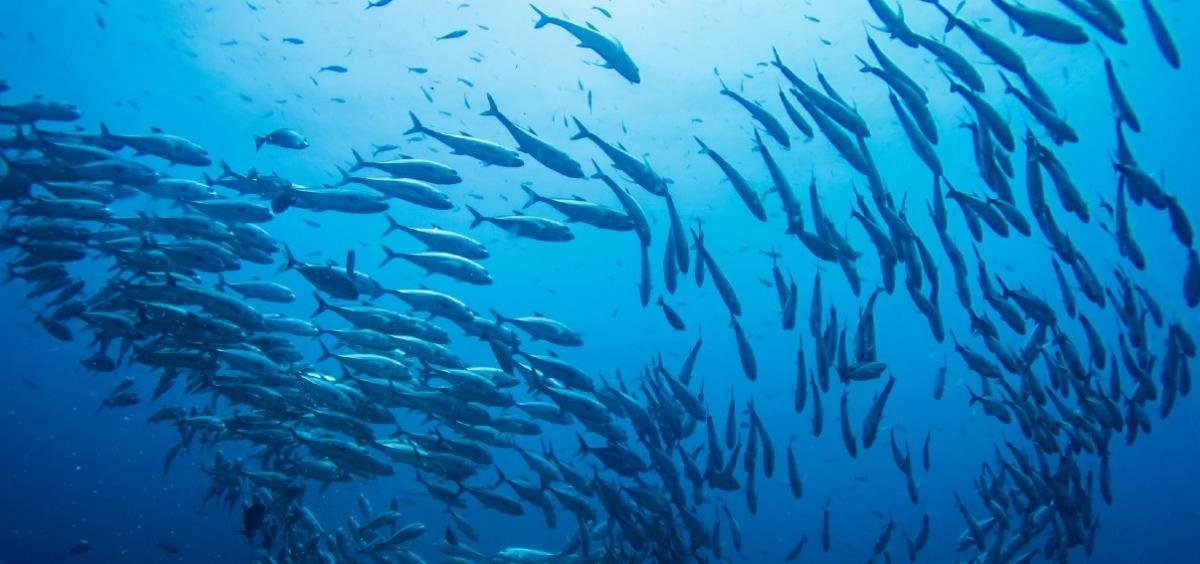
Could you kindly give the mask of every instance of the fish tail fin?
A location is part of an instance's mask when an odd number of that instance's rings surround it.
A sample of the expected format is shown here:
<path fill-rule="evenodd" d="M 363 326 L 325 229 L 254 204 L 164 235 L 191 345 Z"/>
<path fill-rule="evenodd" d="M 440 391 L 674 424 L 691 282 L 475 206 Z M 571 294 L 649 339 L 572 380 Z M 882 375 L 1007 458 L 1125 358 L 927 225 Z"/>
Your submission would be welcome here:
<path fill-rule="evenodd" d="M 855 58 L 860 62 L 861 66 L 859 70 L 863 73 L 870 73 L 872 68 L 869 62 L 862 58 L 861 56 L 855 55 Z"/>
<path fill-rule="evenodd" d="M 405 135 L 420 133 L 426 133 L 427 129 L 425 128 L 417 117 L 414 112 L 410 111 L 409 114 L 413 126 L 404 132 Z"/>
<path fill-rule="evenodd" d="M 779 68 L 783 68 L 783 63 L 780 55 L 776 47 L 772 46 L 771 48 L 773 57 L 772 64 Z"/>
<path fill-rule="evenodd" d="M 386 257 L 380 262 L 380 267 L 384 266 L 393 260 L 400 257 L 401 253 L 396 252 L 385 245 L 380 245 Z"/>
<path fill-rule="evenodd" d="M 521 209 L 526 209 L 542 200 L 542 197 L 538 194 L 530 187 L 522 183 L 521 187 L 527 196 L 527 200 Z"/>
<path fill-rule="evenodd" d="M 466 209 L 472 214 L 472 221 L 470 225 L 472 229 L 476 227 L 488 219 L 478 212 L 478 211 L 468 204 L 469 205 L 465 205 Z"/>
<path fill-rule="evenodd" d="M 325 311 L 329 310 L 329 304 L 322 298 L 318 292 L 314 291 L 313 294 L 315 300 L 317 304 L 316 308 L 310 317 L 316 317 Z"/>
<path fill-rule="evenodd" d="M 536 6 L 530 3 L 530 6 L 535 12 L 538 15 L 539 19 L 535 24 L 535 29 L 541 28 L 550 23 L 553 19 Z"/>
<path fill-rule="evenodd" d="M 507 478 L 498 464 L 495 468 L 497 476 L 497 481 L 492 487 L 493 489 L 502 485 L 507 481 Z"/>
<path fill-rule="evenodd" d="M 318 341 L 319 346 L 321 350 L 321 354 L 317 361 L 318 363 L 331 358 L 334 358 L 335 356 L 326 346 L 324 342 Z"/>
<path fill-rule="evenodd" d="M 256 151 L 260 150 L 265 143 L 268 137 L 261 135 L 254 135 L 254 139 L 256 147 Z"/>
<path fill-rule="evenodd" d="M 480 114 L 483 116 L 497 116 L 497 117 L 501 115 L 497 105 L 494 100 L 492 95 L 487 92 L 486 97 L 488 104 L 489 108 Z"/>
<path fill-rule="evenodd" d="M 388 226 L 382 236 L 386 236 L 393 232 L 397 230 L 403 230 L 404 226 L 399 223 L 393 216 L 389 214 L 385 214 L 385 217 L 388 223 Z"/>
<path fill-rule="evenodd" d="M 352 149 L 352 154 L 356 162 L 351 166 L 350 171 L 355 171 L 361 169 L 365 165 L 365 161 L 361 155 L 356 149 Z"/>
<path fill-rule="evenodd" d="M 576 134 L 571 137 L 571 140 L 575 140 L 582 139 L 589 137 L 590 133 L 587 129 L 577 117 L 571 117 L 578 130 Z"/>
<path fill-rule="evenodd" d="M 595 169 L 595 173 L 591 174 L 591 178 L 596 179 L 604 178 L 606 176 L 595 160 L 596 159 L 592 159 L 592 163 Z"/>
<path fill-rule="evenodd" d="M 583 456 L 589 453 L 590 449 L 582 435 L 576 432 L 576 437 L 580 447 L 575 456 Z"/>
<path fill-rule="evenodd" d="M 297 266 L 297 262 L 289 246 L 285 242 L 284 244 L 285 255 L 286 263 L 277 271 L 281 272 L 293 269 Z"/>

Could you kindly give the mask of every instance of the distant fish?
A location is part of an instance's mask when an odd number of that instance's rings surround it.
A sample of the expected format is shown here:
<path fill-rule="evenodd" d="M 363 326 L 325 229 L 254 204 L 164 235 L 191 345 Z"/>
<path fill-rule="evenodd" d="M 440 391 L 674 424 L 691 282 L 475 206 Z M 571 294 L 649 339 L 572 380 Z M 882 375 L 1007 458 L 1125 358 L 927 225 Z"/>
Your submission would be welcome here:
<path fill-rule="evenodd" d="M 233 46 L 238 44 L 238 40 L 230 39 L 232 40 L 227 40 L 220 43 L 218 44 L 221 46 Z"/>
<path fill-rule="evenodd" d="M 399 146 L 394 144 L 372 144 L 372 156 L 376 156 L 383 152 L 399 149 Z"/>
<path fill-rule="evenodd" d="M 339 74 L 348 72 L 348 68 L 340 65 L 328 65 L 320 68 L 319 72 L 329 71 L 332 72 L 339 73 Z"/>
<path fill-rule="evenodd" d="M 464 36 L 469 32 L 465 29 L 458 29 L 445 34 L 436 38 L 437 41 L 444 40 L 453 39 L 458 38 Z"/>
<path fill-rule="evenodd" d="M 308 140 L 301 134 L 294 130 L 283 128 L 274 131 L 266 135 L 257 135 L 254 137 L 256 146 L 256 150 L 261 149 L 264 144 L 268 144 L 291 149 L 303 149 L 309 146 Z"/>
<path fill-rule="evenodd" d="M 296 45 L 304 44 L 304 40 L 300 38 L 296 37 L 285 37 L 281 39 L 285 43 Z"/>
<path fill-rule="evenodd" d="M 374 0 L 369 2 L 365 9 L 369 9 L 373 8 L 386 6 L 392 2 L 392 0 Z"/>
<path fill-rule="evenodd" d="M 77 544 L 70 549 L 70 554 L 77 556 L 82 555 L 88 552 L 93 548 L 91 543 L 87 540 L 80 540 Z"/>
<path fill-rule="evenodd" d="M 105 21 L 101 15 L 97 13 L 96 18 L 96 22 L 99 28 L 102 30 L 106 29 L 106 25 Z"/>
<path fill-rule="evenodd" d="M 424 67 L 408 67 L 408 72 L 418 74 L 424 74 L 428 72 L 428 69 Z"/>
<path fill-rule="evenodd" d="M 592 9 L 598 12 L 606 17 L 610 19 L 612 18 L 612 14 L 606 9 L 597 6 L 593 6 Z"/>

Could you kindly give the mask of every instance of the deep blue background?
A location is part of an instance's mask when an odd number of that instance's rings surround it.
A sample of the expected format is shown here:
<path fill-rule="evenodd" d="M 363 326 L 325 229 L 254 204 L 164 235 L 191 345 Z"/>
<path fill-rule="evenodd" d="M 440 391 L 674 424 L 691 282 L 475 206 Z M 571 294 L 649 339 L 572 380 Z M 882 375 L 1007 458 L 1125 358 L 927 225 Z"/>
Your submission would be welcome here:
<path fill-rule="evenodd" d="M 542 193 L 616 203 L 598 181 L 568 181 L 532 162 L 517 170 L 485 168 L 428 140 L 405 140 L 410 108 L 430 126 L 512 143 L 497 121 L 477 115 L 491 91 L 505 113 L 584 161 L 603 157 L 587 142 L 569 142 L 563 116 L 578 115 L 593 131 L 642 155 L 668 178 L 685 221 L 704 219 L 708 246 L 737 287 L 747 312 L 742 321 L 758 353 L 760 380 L 751 386 L 742 377 L 725 311 L 710 284 L 698 290 L 687 280 L 671 301 L 690 324 L 688 333 L 671 333 L 657 309 L 637 307 L 638 256 L 635 237 L 576 227 L 574 243 L 548 244 L 510 238 L 485 225 L 472 233 L 489 245 L 494 286 L 478 288 L 423 276 L 399 261 L 374 273 L 390 287 L 425 284 L 457 294 L 478 310 L 541 311 L 584 332 L 588 346 L 564 354 L 596 376 L 635 375 L 657 350 L 676 368 L 699 333 L 705 341 L 696 373 L 719 425 L 732 387 L 740 404 L 753 395 L 782 459 L 786 443 L 795 444 L 805 478 L 805 499 L 793 502 L 782 474 L 760 486 L 760 514 L 750 517 L 740 492 L 725 499 L 746 535 L 745 560 L 776 559 L 806 532 L 810 559 L 819 545 L 821 507 L 833 499 L 833 561 L 864 561 L 888 516 L 913 533 L 927 510 L 934 523 L 925 561 L 947 562 L 963 523 L 952 506 L 952 491 L 965 492 L 997 440 L 1014 434 L 966 407 L 965 370 L 949 347 L 935 343 L 902 290 L 877 304 L 879 353 L 899 380 L 885 415 L 881 444 L 849 461 L 838 434 L 838 386 L 824 397 L 825 434 L 811 438 L 808 415 L 790 411 L 797 333 L 781 332 L 765 249 L 780 249 L 807 305 L 813 272 L 823 270 L 826 304 L 836 303 L 843 321 L 859 309 L 840 272 L 818 264 L 793 238 L 783 237 L 777 196 L 765 197 L 772 222 L 755 223 L 690 136 L 699 134 L 761 187 L 769 180 L 750 142 L 752 123 L 735 103 L 719 95 L 714 66 L 730 85 L 782 115 L 775 92 L 781 77 L 765 66 L 772 44 L 806 78 L 814 61 L 872 125 L 871 148 L 893 194 L 910 193 L 910 216 L 939 261 L 943 255 L 922 209 L 931 178 L 914 158 L 877 80 L 859 73 L 853 54 L 867 54 L 861 20 L 874 20 L 864 2 L 611 2 L 612 21 L 574 2 L 544 2 L 546 11 L 588 20 L 621 39 L 642 70 L 641 86 L 580 60 L 592 58 L 559 29 L 533 30 L 534 14 L 519 2 L 402 2 L 365 12 L 359 2 L 162 2 L 0 2 L 0 75 L 13 86 L 0 100 L 9 103 L 38 95 L 75 102 L 86 113 L 82 126 L 137 133 L 156 126 L 195 140 L 240 170 L 255 166 L 310 185 L 333 181 L 352 147 L 364 152 L 373 143 L 399 143 L 411 154 L 444 160 L 461 170 L 466 182 L 446 189 L 456 201 L 498 214 L 524 203 L 518 184 L 529 180 Z M 197 450 L 180 458 L 165 478 L 160 465 L 175 433 L 142 423 L 156 405 L 93 413 L 118 376 L 87 374 L 77 363 L 86 353 L 82 343 L 62 345 L 32 326 L 20 283 L 0 289 L 0 359 L 0 561 L 59 562 L 81 537 L 96 545 L 81 561 L 176 561 L 153 546 L 162 539 L 186 547 L 179 560 L 202 562 L 249 557 L 237 516 L 199 503 L 206 484 Z M 1132 448 L 1115 445 L 1112 466 L 1115 507 L 1102 509 L 1095 562 L 1190 562 L 1200 558 L 1193 536 L 1200 504 L 1195 484 L 1198 417 L 1189 397 Z M 1197 145 L 1196 6 L 1182 1 L 1158 0 L 1181 48 L 1184 70 L 1172 71 L 1154 48 L 1137 1 L 1122 0 L 1131 46 L 1105 44 L 1144 125 L 1129 141 L 1145 169 L 1165 172 L 1166 185 L 1200 219 L 1191 181 Z M 1057 150 L 1099 217 L 1099 197 L 1113 202 L 1116 184 L 1109 162 L 1115 144 L 1101 58 L 1092 44 L 1068 49 L 1022 38 L 985 2 L 974 2 L 962 13 L 1016 44 L 1083 141 Z M 384 219 L 290 212 L 267 227 L 298 252 L 339 259 L 353 247 L 368 270 L 376 264 Z M 875 35 L 886 51 L 928 88 L 943 138 L 938 150 L 956 184 L 979 189 L 967 134 L 955 126 L 966 114 L 926 55 Z M 771 146 L 798 191 L 816 174 L 826 209 L 862 251 L 870 247 L 859 227 L 846 223 L 855 175 L 821 138 L 805 143 L 795 134 L 791 151 Z M 378 506 L 397 496 L 407 517 L 430 525 L 425 543 L 439 536 L 447 518 L 421 497 L 406 467 L 393 478 L 311 493 L 309 500 L 330 530 L 345 518 L 360 490 Z M 1182 257 L 1161 213 L 1135 208 L 1131 219 L 1152 267 L 1134 278 L 1151 290 L 1172 317 L 1200 330 L 1181 300 Z M 980 247 L 991 271 L 1057 300 L 1048 251 L 1041 239 L 989 239 Z M 474 509 L 465 513 L 483 534 L 485 550 L 517 545 L 556 549 L 573 530 L 566 522 L 547 535 L 538 513 L 516 521 Z M 918 448 L 928 429 L 933 431 L 933 471 L 920 474 L 921 506 L 910 505 L 885 443 L 889 427 Z M 1119 262 L 1110 235 L 1059 213 L 1061 223 L 1106 281 Z M 948 40 L 977 63 L 989 82 L 988 100 L 1003 106 L 1018 134 L 1030 119 L 1001 89 L 994 69 L 955 31 Z M 285 126 L 303 131 L 313 146 L 300 153 L 268 147 L 255 154 L 251 136 Z M 465 230 L 470 217 L 464 209 L 438 214 L 408 207 L 392 211 L 401 221 Z M 661 202 L 630 185 L 656 224 L 652 263 L 658 287 L 667 213 Z M 940 37 L 942 20 L 928 5 L 904 2 L 912 27 Z M 966 335 L 965 315 L 955 310 L 948 265 L 942 264 L 947 331 Z M 312 306 L 305 281 L 291 272 L 277 277 L 302 297 L 290 314 L 307 316 Z M 879 384 L 857 385 L 850 395 L 856 428 Z M 942 403 L 931 400 L 932 375 L 948 359 L 951 385 Z M 860 264 L 867 292 L 879 280 L 872 251 Z M 1082 307 L 1115 338 L 1115 317 Z M 460 350 L 477 363 L 489 359 L 478 346 L 463 340 Z M 386 241 L 392 248 L 417 249 L 416 242 L 394 233 Z M 459 27 L 471 31 L 463 38 L 438 42 L 434 38 Z M 954 209 L 951 224 L 968 252 L 965 230 Z M 330 63 L 349 67 L 345 75 L 316 72 Z M 892 538 L 893 557 L 904 558 L 899 536 Z M 198 172 L 178 166 L 171 174 L 199 178 Z M 282 44 L 283 36 L 302 37 L 305 45 Z M 517 476 L 520 462 L 500 459 Z M 699 511 L 711 523 L 713 503 Z M 92 269 L 93 290 L 103 273 Z"/>

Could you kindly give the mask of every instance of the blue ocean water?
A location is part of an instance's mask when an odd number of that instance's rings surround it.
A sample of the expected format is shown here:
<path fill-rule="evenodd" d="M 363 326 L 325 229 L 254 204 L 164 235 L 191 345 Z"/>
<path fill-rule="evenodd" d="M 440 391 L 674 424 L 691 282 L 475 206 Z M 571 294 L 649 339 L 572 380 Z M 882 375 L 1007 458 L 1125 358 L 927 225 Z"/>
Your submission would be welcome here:
<path fill-rule="evenodd" d="M 465 181 L 445 188 L 456 208 L 446 212 L 393 203 L 388 213 L 406 225 L 432 225 L 470 234 L 488 246 L 492 285 L 474 286 L 427 274 L 399 260 L 380 267 L 381 246 L 414 251 L 422 246 L 399 232 L 384 236 L 385 216 L 289 210 L 263 226 L 306 262 L 341 261 L 348 250 L 389 289 L 426 286 L 453 294 L 480 312 L 539 313 L 561 320 L 584 335 L 584 347 L 555 349 L 593 377 L 634 383 L 655 356 L 676 371 L 697 339 L 704 339 L 692 382 L 722 430 L 731 394 L 746 433 L 745 403 L 752 399 L 780 458 L 773 479 L 759 481 L 758 514 L 750 515 L 743 492 L 708 492 L 696 511 L 709 527 L 719 506 L 729 508 L 745 538 L 740 554 L 722 539 L 729 560 L 776 561 L 804 534 L 810 539 L 800 561 L 867 561 L 889 518 L 912 536 L 926 513 L 932 521 L 924 562 L 966 561 L 954 548 L 965 525 L 953 502 L 956 491 L 982 517 L 974 481 L 1005 440 L 1029 446 L 1016 427 L 991 420 L 967 396 L 980 383 L 954 352 L 949 334 L 965 342 L 973 338 L 926 208 L 934 179 L 913 153 L 879 79 L 859 71 L 868 33 L 926 90 L 942 139 L 936 148 L 956 188 L 983 193 L 969 134 L 958 125 L 972 117 L 930 56 L 868 28 L 879 21 L 865 1 L 597 2 L 612 18 L 582 2 L 544 2 L 541 8 L 616 36 L 640 68 L 641 84 L 631 84 L 554 26 L 534 30 L 535 12 L 517 2 L 398 2 L 365 11 L 361 2 L 256 0 L 164 2 L 52 0 L 0 3 L 0 76 L 12 89 L 0 94 L 3 106 L 41 96 L 78 105 L 87 131 L 148 132 L 153 127 L 191 139 L 237 170 L 272 172 L 307 186 L 336 183 L 356 150 L 393 142 L 406 154 L 451 164 Z M 79 362 L 93 351 L 83 330 L 68 344 L 54 339 L 33 322 L 43 306 L 24 298 L 28 286 L 17 280 L 0 289 L 3 316 L 0 457 L 0 562 L 202 562 L 251 560 L 255 548 L 240 534 L 242 511 L 201 502 L 210 480 L 201 469 L 215 450 L 245 454 L 244 446 L 189 447 L 163 475 L 163 457 L 180 439 L 174 427 L 144 423 L 162 405 L 207 406 L 210 397 L 173 391 L 151 403 L 154 374 L 135 364 L 112 374 L 90 373 Z M 1142 167 L 1161 178 L 1191 218 L 1200 216 L 1190 185 L 1200 118 L 1193 109 L 1200 85 L 1193 70 L 1200 10 L 1190 2 L 1157 0 L 1184 60 L 1180 71 L 1170 68 L 1156 46 L 1139 1 L 1120 0 L 1129 42 L 1063 46 L 1023 36 L 988 2 L 969 2 L 959 11 L 1017 49 L 1081 141 L 1054 148 L 1094 213 L 1088 225 L 1071 218 L 1049 195 L 1059 222 L 1107 285 L 1119 267 L 1159 302 L 1169 321 L 1200 332 L 1182 289 L 1187 257 L 1162 211 L 1133 205 L 1129 218 L 1149 267 L 1139 273 L 1120 257 L 1101 204 L 1116 201 L 1114 120 L 1099 44 L 1111 59 L 1143 126 L 1127 138 Z M 772 47 L 807 80 L 816 66 L 872 127 L 868 145 L 890 193 L 938 261 L 947 342 L 938 343 L 902 288 L 876 304 L 878 356 L 897 380 L 875 445 L 850 459 L 838 433 L 840 382 L 824 395 L 825 432 L 813 437 L 810 410 L 793 411 L 797 349 L 802 340 L 811 369 L 814 343 L 807 329 L 811 282 L 819 272 L 825 296 L 852 332 L 867 295 L 882 282 L 872 245 L 850 213 L 867 183 L 820 134 L 809 141 L 787 122 L 777 92 L 789 84 L 770 64 Z M 652 225 L 653 297 L 663 295 L 687 322 L 687 331 L 671 331 L 658 307 L 638 303 L 639 255 L 636 236 L 572 223 L 573 242 L 550 243 L 512 237 L 487 224 L 471 229 L 467 203 L 491 216 L 524 206 L 523 182 L 547 196 L 584 198 L 620 208 L 600 181 L 567 179 L 529 159 L 520 169 L 485 166 L 422 136 L 406 135 L 411 110 L 429 127 L 514 145 L 499 121 L 482 115 L 489 92 L 508 116 L 572 155 L 590 174 L 594 158 L 643 204 Z M 1075 548 L 1071 562 L 1196 562 L 1200 552 L 1191 538 L 1200 509 L 1194 453 L 1200 420 L 1189 396 L 1165 420 L 1150 408 L 1153 430 L 1128 447 L 1119 433 L 1110 441 L 1113 506 L 1094 499 L 1099 525 L 1091 557 Z M 718 74 L 730 88 L 766 106 L 791 132 L 790 150 L 765 140 L 811 214 L 806 187 L 814 177 L 826 213 L 865 256 L 857 262 L 865 291 L 854 297 L 836 263 L 821 262 L 785 231 L 778 194 L 765 194 L 768 222 L 757 222 L 692 137 L 698 136 L 733 163 L 760 192 L 772 184 L 752 141 L 756 123 L 721 90 Z M 740 319 L 759 361 L 757 382 L 743 376 L 727 310 L 709 280 L 701 288 L 681 273 L 678 292 L 666 294 L 661 271 L 669 218 L 663 201 L 619 176 L 590 141 L 571 141 L 573 116 L 666 176 L 686 229 L 702 223 L 705 246 L 737 289 L 744 311 Z M 429 528 L 411 549 L 431 562 L 449 516 L 415 481 L 412 469 L 396 464 L 396 476 L 309 488 L 303 501 L 331 532 L 355 513 L 358 493 L 380 509 L 396 498 L 405 521 L 421 521 Z M 990 271 L 1060 307 L 1049 246 L 1036 230 L 1032 237 L 986 237 L 977 249 Z M 1021 140 L 1027 127 L 1044 138 L 1041 128 L 1002 86 L 998 69 L 926 2 L 903 1 L 908 24 L 964 52 L 988 81 L 987 94 Z M 476 526 L 485 555 L 513 545 L 557 551 L 578 528 L 564 509 L 558 527 L 549 530 L 536 510 L 516 519 L 483 509 L 473 499 L 461 513 Z M 921 502 L 912 504 L 885 442 L 892 431 L 917 454 L 929 433 L 932 468 L 916 470 Z M 257 276 L 287 284 L 300 298 L 293 304 L 260 308 L 308 319 L 314 306 L 310 284 L 274 266 L 247 265 L 230 280 Z M 798 327 L 783 332 L 767 251 L 775 251 L 800 288 Z M 544 440 L 565 460 L 577 449 L 573 429 L 546 425 L 546 435 L 517 441 L 535 451 Z M 267 145 L 256 152 L 253 137 L 281 128 L 301 131 L 312 145 L 300 152 Z M 445 322 L 457 353 L 472 365 L 495 364 L 486 346 Z M 95 411 L 123 375 L 136 377 L 141 404 Z M 883 380 L 852 385 L 848 400 L 856 434 Z M 1079 296 L 1080 304 L 1114 348 L 1122 329 L 1112 309 L 1098 309 Z M 789 495 L 782 453 L 791 444 L 806 488 L 800 501 Z M 111 275 L 100 260 L 71 265 L 93 292 Z M 971 238 L 952 202 L 950 228 L 975 277 Z M 512 475 L 534 479 L 515 453 L 498 450 L 496 463 Z M 1024 210 L 1024 148 L 1012 154 L 1018 205 Z M 167 174 L 200 180 L 200 169 L 146 159 Z M 832 548 L 821 552 L 822 511 L 829 505 Z M 424 416 L 396 411 L 401 428 L 422 428 Z M 935 374 L 948 366 L 945 398 L 933 400 Z M 139 209 L 166 215 L 179 210 L 148 198 Z M 295 339 L 310 362 L 320 354 L 315 340 Z M 1160 356 L 1167 332 L 1154 329 L 1148 346 Z M 690 451 L 704 443 L 704 422 L 685 443 Z M 1082 472 L 1098 472 L 1096 456 L 1080 454 Z M 1026 4 L 1068 15 L 1060 3 L 1042 0 Z M 887 552 L 906 560 L 898 529 Z M 1075 321 L 1063 320 L 1081 351 L 1084 338 Z M 68 553 L 83 538 L 93 546 L 84 556 Z M 1008 331 L 1005 344 L 1018 349 L 1025 339 Z M 589 475 L 596 460 L 570 458 Z M 527 212 L 560 217 L 542 203 Z M 183 550 L 171 555 L 156 545 L 164 541 Z M 380 303 L 404 311 L 400 301 L 385 296 Z M 321 326 L 346 325 L 325 313 Z M 436 40 L 453 30 L 468 30 L 462 37 Z M 491 485 L 490 468 L 474 481 Z M 338 64 L 347 72 L 318 71 Z"/>

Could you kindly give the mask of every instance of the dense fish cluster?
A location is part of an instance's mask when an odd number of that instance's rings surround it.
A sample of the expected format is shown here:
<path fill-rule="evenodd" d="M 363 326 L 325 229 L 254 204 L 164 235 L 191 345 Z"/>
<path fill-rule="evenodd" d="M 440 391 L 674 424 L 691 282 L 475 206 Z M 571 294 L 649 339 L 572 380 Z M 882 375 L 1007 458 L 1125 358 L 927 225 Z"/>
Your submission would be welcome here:
<path fill-rule="evenodd" d="M 930 432 L 913 445 L 887 423 L 888 400 L 895 387 L 933 388 L 932 400 L 942 400 L 949 369 L 964 373 L 970 404 L 1011 430 L 952 508 L 907 524 L 889 519 L 862 560 L 918 559 L 934 526 L 959 531 L 957 553 L 969 562 L 1069 561 L 1091 553 L 1100 530 L 1099 506 L 1111 504 L 1110 444 L 1135 441 L 1189 393 L 1196 343 L 1183 322 L 1195 312 L 1166 310 L 1137 280 L 1140 271 L 1178 272 L 1149 264 L 1128 218 L 1132 205 L 1160 212 L 1176 237 L 1185 304 L 1200 305 L 1200 268 L 1190 222 L 1177 196 L 1139 162 L 1125 139 L 1143 129 L 1110 59 L 1103 58 L 1115 119 L 1111 186 L 1080 187 L 1055 150 L 1078 139 L 1061 101 L 1047 96 L 1015 46 L 936 0 L 905 0 L 906 11 L 937 10 L 945 29 L 914 31 L 891 1 L 866 0 L 875 15 L 855 64 L 878 81 L 911 147 L 913 166 L 929 168 L 928 192 L 894 190 L 875 163 L 870 141 L 874 127 L 822 73 L 790 65 L 786 45 L 769 54 L 769 67 L 783 86 L 764 104 L 718 80 L 713 93 L 742 107 L 757 129 L 741 148 L 757 152 L 771 186 L 756 186 L 727 158 L 734 141 L 696 138 L 698 166 L 717 166 L 753 220 L 771 223 L 770 207 L 784 212 L 771 255 L 770 284 L 777 296 L 781 329 L 799 335 L 797 351 L 763 350 L 745 330 L 740 294 L 707 244 L 702 217 L 682 217 L 674 200 L 688 193 L 613 136 L 611 124 L 599 118 L 572 118 L 575 143 L 549 140 L 508 115 L 489 93 L 483 115 L 499 121 L 512 139 L 488 140 L 442 128 L 438 116 L 410 112 L 411 134 L 493 167 L 488 174 L 519 175 L 521 166 L 542 166 L 571 181 L 605 185 L 614 204 L 547 196 L 526 184 L 523 211 L 486 216 L 445 189 L 465 179 L 447 162 L 351 150 L 335 185 L 312 186 L 260 170 L 238 172 L 183 136 L 161 131 L 141 134 L 63 127 L 84 117 L 74 104 L 38 99 L 0 104 L 0 121 L 12 130 L 0 140 L 0 196 L 6 203 L 0 244 L 6 251 L 6 281 L 20 281 L 40 327 L 60 341 L 86 340 L 92 352 L 80 362 L 89 372 L 121 374 L 131 364 L 158 375 L 153 383 L 122 376 L 97 408 L 106 411 L 172 397 L 148 421 L 179 432 L 162 471 L 183 451 L 204 458 L 209 500 L 241 513 L 244 534 L 263 562 L 421 562 L 412 541 L 438 533 L 434 546 L 443 562 L 678 562 L 726 560 L 742 549 L 742 526 L 728 507 L 740 502 L 757 515 L 761 482 L 781 480 L 795 499 L 804 497 L 803 461 L 785 435 L 821 435 L 834 421 L 849 458 L 887 442 L 912 504 L 922 506 L 918 475 L 931 469 Z M 437 227 L 439 214 L 471 214 L 471 227 L 549 243 L 571 244 L 576 229 L 600 229 L 640 243 L 639 304 L 662 309 L 664 327 L 686 332 L 692 324 L 671 302 L 679 285 L 692 283 L 716 294 L 728 311 L 729 327 L 709 328 L 676 367 L 651 358 L 641 374 L 605 378 L 571 363 L 569 350 L 587 350 L 583 335 L 549 315 L 465 302 L 453 294 L 456 284 L 491 285 L 490 249 L 469 235 Z M 270 232 L 270 224 L 293 209 L 367 216 L 392 239 L 398 231 L 425 248 L 382 242 L 383 265 L 407 263 L 428 276 L 427 286 L 390 288 L 351 252 L 306 262 Z M 760 378 L 759 355 L 794 356 L 794 419 L 785 431 L 763 422 L 752 398 L 721 398 L 699 361 L 705 340 L 727 342 L 750 382 Z M 1004 0 L 992 0 L 997 12 L 1028 36 L 1060 44 L 1127 43 L 1124 14 L 1109 0 L 1061 0 L 1053 13 Z M 898 295 L 923 317 L 932 340 L 960 359 L 934 376 L 908 374 L 877 354 L 876 302 Z M 360 494 L 359 513 L 338 527 L 320 521 L 304 502 L 311 490 L 399 475 L 415 479 L 446 514 L 406 516 L 395 501 L 377 509 Z M 815 175 L 804 192 L 785 171 L 789 148 L 806 138 L 831 145 L 854 172 L 853 207 L 846 218 L 826 212 Z M 480 509 L 515 516 L 538 513 L 563 542 L 483 552 L 469 514 Z M 994 272 L 977 244 L 993 238 L 1024 239 L 1030 261 L 1041 261 L 1061 292 L 1048 298 Z M 646 79 L 620 42 L 596 28 L 533 8 L 534 27 L 567 32 L 633 86 Z M 1097 222 L 1111 235 L 1122 262 L 1107 272 L 1073 242 L 1071 232 Z M 829 500 L 818 523 L 778 551 L 786 562 L 832 546 Z M 978 177 L 950 178 L 937 151 L 952 136 L 971 145 Z M 888 53 L 921 49 L 946 77 L 945 84 L 919 84 Z M 1169 65 L 1180 67 L 1180 54 L 1151 0 L 1141 1 L 1154 41 Z M 301 132 L 285 128 L 254 136 L 258 151 L 304 150 L 310 143 Z M 403 207 L 428 209 L 425 225 L 403 225 L 388 210 Z M 301 286 L 241 272 L 265 267 L 298 273 Z M 829 265 L 811 276 L 798 281 L 788 269 L 797 257 Z M 961 107 L 934 108 L 928 92 L 948 87 Z M 860 302 L 831 304 L 829 285 L 844 284 Z M 1010 95 L 1028 115 L 1009 117 L 994 104 Z M 298 301 L 316 307 L 307 319 L 278 313 Z M 482 342 L 490 358 L 464 358 L 466 340 Z M 950 326 L 941 312 L 961 308 L 970 326 Z M 849 397 L 873 397 L 865 413 L 852 413 Z M 172 204 L 169 212 L 147 213 L 147 200 Z M 649 218 L 664 210 L 667 219 L 656 232 Z M 964 117 L 951 131 L 941 115 Z"/>

